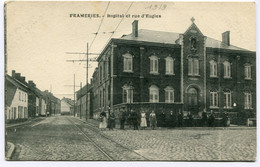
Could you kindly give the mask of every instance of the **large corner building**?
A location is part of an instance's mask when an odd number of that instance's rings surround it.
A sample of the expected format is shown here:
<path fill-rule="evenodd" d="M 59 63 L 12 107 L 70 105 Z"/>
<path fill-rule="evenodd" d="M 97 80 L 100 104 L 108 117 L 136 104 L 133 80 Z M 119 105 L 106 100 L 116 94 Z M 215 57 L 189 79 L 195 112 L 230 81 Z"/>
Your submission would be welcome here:
<path fill-rule="evenodd" d="M 94 117 L 98 116 L 100 111 L 111 109 L 118 113 L 120 108 L 133 109 L 138 111 L 143 110 L 147 112 L 154 110 L 157 112 L 164 111 L 167 113 L 171 110 L 175 112 L 181 111 L 191 111 L 194 115 L 198 115 L 204 110 L 208 111 L 213 109 L 217 114 L 226 111 L 236 114 L 239 112 L 249 114 L 251 118 L 256 112 L 256 52 L 240 48 L 230 44 L 230 31 L 222 32 L 222 42 L 206 36 L 201 32 L 192 19 L 192 23 L 188 29 L 183 33 L 164 32 L 140 29 L 138 29 L 138 22 L 136 19 L 132 24 L 132 33 L 116 39 L 111 39 L 98 58 L 98 67 L 94 72 L 91 84 L 92 102 L 92 113 Z"/>

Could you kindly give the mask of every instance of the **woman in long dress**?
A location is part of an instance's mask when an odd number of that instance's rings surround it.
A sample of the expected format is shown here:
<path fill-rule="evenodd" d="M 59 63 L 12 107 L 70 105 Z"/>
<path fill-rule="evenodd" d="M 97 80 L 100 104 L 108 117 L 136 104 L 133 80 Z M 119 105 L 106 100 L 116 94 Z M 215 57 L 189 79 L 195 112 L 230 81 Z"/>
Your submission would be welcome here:
<path fill-rule="evenodd" d="M 103 112 L 101 112 L 100 117 L 101 121 L 99 125 L 99 127 L 102 131 L 103 130 L 107 128 L 107 121 L 106 114 L 103 110 Z"/>
<path fill-rule="evenodd" d="M 140 125 L 141 129 L 145 129 L 147 126 L 147 124 L 146 115 L 144 111 L 142 111 L 141 116 L 141 124 Z"/>

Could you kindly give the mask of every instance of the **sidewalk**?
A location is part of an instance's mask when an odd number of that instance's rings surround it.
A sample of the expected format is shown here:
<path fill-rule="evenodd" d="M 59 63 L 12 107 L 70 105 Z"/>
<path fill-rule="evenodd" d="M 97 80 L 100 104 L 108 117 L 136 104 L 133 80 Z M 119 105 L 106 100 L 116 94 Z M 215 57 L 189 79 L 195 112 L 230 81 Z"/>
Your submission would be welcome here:
<path fill-rule="evenodd" d="M 30 123 L 40 121 L 46 118 L 47 117 L 38 117 L 36 118 L 30 118 L 27 120 L 23 122 L 15 123 L 8 123 L 6 124 L 6 128 L 10 128 L 23 125 L 30 124 Z"/>
<path fill-rule="evenodd" d="M 13 143 L 9 142 L 7 142 L 5 150 L 5 158 L 6 160 L 10 160 L 13 154 L 15 147 Z"/>

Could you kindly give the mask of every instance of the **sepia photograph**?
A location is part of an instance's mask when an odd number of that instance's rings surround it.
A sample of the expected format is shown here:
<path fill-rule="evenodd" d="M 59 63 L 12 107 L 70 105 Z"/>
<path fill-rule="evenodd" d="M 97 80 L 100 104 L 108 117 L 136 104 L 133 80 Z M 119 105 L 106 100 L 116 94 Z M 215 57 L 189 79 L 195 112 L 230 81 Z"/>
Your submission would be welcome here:
<path fill-rule="evenodd" d="M 118 161 L 127 162 L 131 161 L 186 162 L 255 162 L 257 158 L 257 146 L 256 37 L 256 2 L 211 2 L 113 1 L 5 1 L 4 6 L 4 117 L 4 145 L 6 161 Z"/>

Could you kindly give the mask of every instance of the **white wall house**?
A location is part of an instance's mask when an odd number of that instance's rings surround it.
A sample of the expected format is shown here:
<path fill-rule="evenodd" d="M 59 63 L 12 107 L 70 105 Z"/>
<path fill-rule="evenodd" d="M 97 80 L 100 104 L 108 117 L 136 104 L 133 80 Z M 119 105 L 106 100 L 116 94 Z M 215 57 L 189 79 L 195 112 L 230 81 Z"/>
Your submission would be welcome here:
<path fill-rule="evenodd" d="M 11 120 L 28 118 L 28 94 L 26 90 L 26 85 L 25 85 L 18 81 L 8 76 L 6 82 L 7 87 L 6 100 L 7 105 L 6 108 L 6 116 L 7 120 Z"/>

